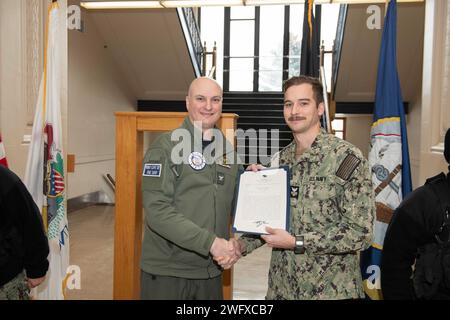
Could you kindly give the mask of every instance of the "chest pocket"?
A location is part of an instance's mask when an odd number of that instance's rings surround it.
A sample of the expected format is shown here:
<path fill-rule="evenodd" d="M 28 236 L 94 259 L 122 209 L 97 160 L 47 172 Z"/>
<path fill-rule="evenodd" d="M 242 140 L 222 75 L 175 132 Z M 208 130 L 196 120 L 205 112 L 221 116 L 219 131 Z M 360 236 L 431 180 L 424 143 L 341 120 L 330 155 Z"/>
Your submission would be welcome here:
<path fill-rule="evenodd" d="M 311 232 L 317 229 L 317 225 L 324 226 L 335 224 L 337 220 L 338 222 L 339 208 L 340 199 L 339 201 L 340 188 L 339 184 L 329 177 L 324 181 L 310 181 L 303 186 L 302 196 L 304 200 L 300 200 L 302 209 L 302 213 L 299 218 L 298 225 L 302 232 Z"/>
<path fill-rule="evenodd" d="M 323 200 L 332 199 L 336 197 L 337 193 L 336 189 L 337 185 L 334 181 L 311 181 L 304 185 L 304 200 Z"/>

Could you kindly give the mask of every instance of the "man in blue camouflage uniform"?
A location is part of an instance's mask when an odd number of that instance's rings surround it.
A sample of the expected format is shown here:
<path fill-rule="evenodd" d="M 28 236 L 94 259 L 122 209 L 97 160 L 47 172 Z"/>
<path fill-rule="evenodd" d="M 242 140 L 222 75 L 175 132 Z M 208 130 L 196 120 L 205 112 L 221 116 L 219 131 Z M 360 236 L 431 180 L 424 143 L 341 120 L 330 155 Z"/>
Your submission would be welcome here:
<path fill-rule="evenodd" d="M 302 76 L 289 79 L 284 85 L 284 114 L 285 120 L 293 132 L 294 139 L 292 143 L 278 153 L 272 162 L 272 166 L 288 165 L 291 171 L 290 230 L 266 228 L 268 234 L 260 237 L 252 235 L 243 235 L 239 241 L 242 254 L 247 254 L 266 243 L 273 248 L 269 273 L 267 299 L 356 299 L 364 297 L 359 261 L 359 252 L 368 248 L 372 240 L 372 233 L 375 210 L 373 190 L 368 163 L 359 149 L 347 142 L 325 132 L 320 126 L 320 117 L 324 112 L 322 87 L 318 79 Z M 251 170 L 257 170 L 257 165 L 251 165 Z"/>

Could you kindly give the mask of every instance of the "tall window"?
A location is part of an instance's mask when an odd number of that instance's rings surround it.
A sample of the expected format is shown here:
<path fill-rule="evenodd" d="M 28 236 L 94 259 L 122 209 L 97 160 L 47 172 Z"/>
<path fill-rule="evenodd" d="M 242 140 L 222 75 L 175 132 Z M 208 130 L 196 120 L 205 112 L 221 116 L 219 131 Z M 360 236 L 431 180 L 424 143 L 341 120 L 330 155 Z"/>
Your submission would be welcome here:
<path fill-rule="evenodd" d="M 231 7 L 230 15 L 229 64 L 229 91 L 253 91 L 254 50 L 255 34 L 255 7 L 248 6 L 250 7 Z"/>
<path fill-rule="evenodd" d="M 300 63 L 301 45 L 303 29 L 304 4 L 297 5 L 290 5 L 290 15 L 289 24 L 290 22 L 289 31 L 289 77 L 298 76 L 300 72 Z"/>
<path fill-rule="evenodd" d="M 259 46 L 259 91 L 282 91 L 283 65 L 283 50 L 284 28 L 284 6 L 280 5 L 273 5 L 271 6 L 264 6 L 260 7 L 260 23 Z"/>
<path fill-rule="evenodd" d="M 281 91 L 282 81 L 300 73 L 301 44 L 303 29 L 304 4 L 299 4 L 290 6 L 276 5 L 259 6 L 205 7 L 201 8 L 201 33 L 202 41 L 207 41 L 208 51 L 216 40 L 218 50 L 217 77 L 220 83 L 223 77 L 223 86 L 225 90 L 234 91 Z M 338 4 L 321 4 L 321 40 L 325 42 L 325 50 L 331 50 L 336 33 L 337 22 L 340 8 Z M 327 89 L 331 90 L 331 76 L 332 62 L 330 54 L 326 54 L 324 61 Z"/>
<path fill-rule="evenodd" d="M 300 71 L 300 64 L 301 44 L 303 33 L 304 4 L 299 4 L 297 5 L 290 5 L 290 17 L 289 21 L 290 25 L 289 30 L 289 77 L 299 75 Z M 321 44 L 323 43 L 326 51 L 331 50 L 335 39 L 340 5 L 338 4 L 321 4 Z M 332 56 L 329 54 L 324 54 L 324 66 L 327 89 L 330 93 L 331 87 Z"/>

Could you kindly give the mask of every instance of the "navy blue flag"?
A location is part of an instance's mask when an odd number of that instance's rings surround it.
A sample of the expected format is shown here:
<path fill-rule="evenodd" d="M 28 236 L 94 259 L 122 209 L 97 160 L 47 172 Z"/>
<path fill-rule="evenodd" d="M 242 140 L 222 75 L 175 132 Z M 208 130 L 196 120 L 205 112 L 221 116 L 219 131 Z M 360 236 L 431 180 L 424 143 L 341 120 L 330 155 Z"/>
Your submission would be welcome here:
<path fill-rule="evenodd" d="M 379 60 L 376 88 L 374 116 L 371 131 L 371 150 L 369 154 L 369 160 L 376 200 L 376 219 L 374 229 L 374 241 L 371 247 L 361 255 L 361 266 L 366 294 L 372 299 L 381 299 L 380 273 L 381 256 L 385 234 L 393 213 L 402 200 L 412 190 L 409 157 L 404 109 L 397 67 L 396 41 L 397 25 L 397 5 L 396 0 L 391 0 L 388 7 L 383 30 Z"/>

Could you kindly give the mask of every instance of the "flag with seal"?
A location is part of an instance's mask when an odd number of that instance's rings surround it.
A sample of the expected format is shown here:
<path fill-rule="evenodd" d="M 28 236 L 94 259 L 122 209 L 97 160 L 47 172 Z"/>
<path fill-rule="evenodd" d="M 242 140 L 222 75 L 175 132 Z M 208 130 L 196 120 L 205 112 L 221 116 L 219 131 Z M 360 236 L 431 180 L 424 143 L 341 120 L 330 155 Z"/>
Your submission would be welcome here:
<path fill-rule="evenodd" d="M 361 269 L 366 294 L 372 299 L 382 299 L 380 281 L 381 273 L 380 269 L 382 252 L 385 234 L 393 213 L 402 200 L 412 190 L 405 116 L 400 84 L 397 68 L 396 41 L 397 5 L 396 0 L 390 0 L 383 30 L 378 68 L 373 123 L 371 129 L 371 149 L 369 153 L 369 160 L 375 194 L 376 208 L 376 219 L 374 227 L 374 240 L 372 246 L 361 255 Z"/>
<path fill-rule="evenodd" d="M 59 45 L 59 34 L 65 27 L 64 21 L 60 21 L 60 9 L 57 2 L 53 2 L 49 7 L 46 31 L 46 40 L 44 56 L 44 70 L 40 86 L 29 151 L 25 176 L 25 183 L 36 204 L 40 208 L 49 243 L 50 251 L 48 259 L 50 264 L 46 279 L 33 293 L 35 298 L 43 300 L 59 300 L 64 299 L 66 275 L 66 271 L 69 265 L 69 238 L 65 196 L 63 150 L 61 112 L 61 74 L 60 70 L 61 52 Z"/>

